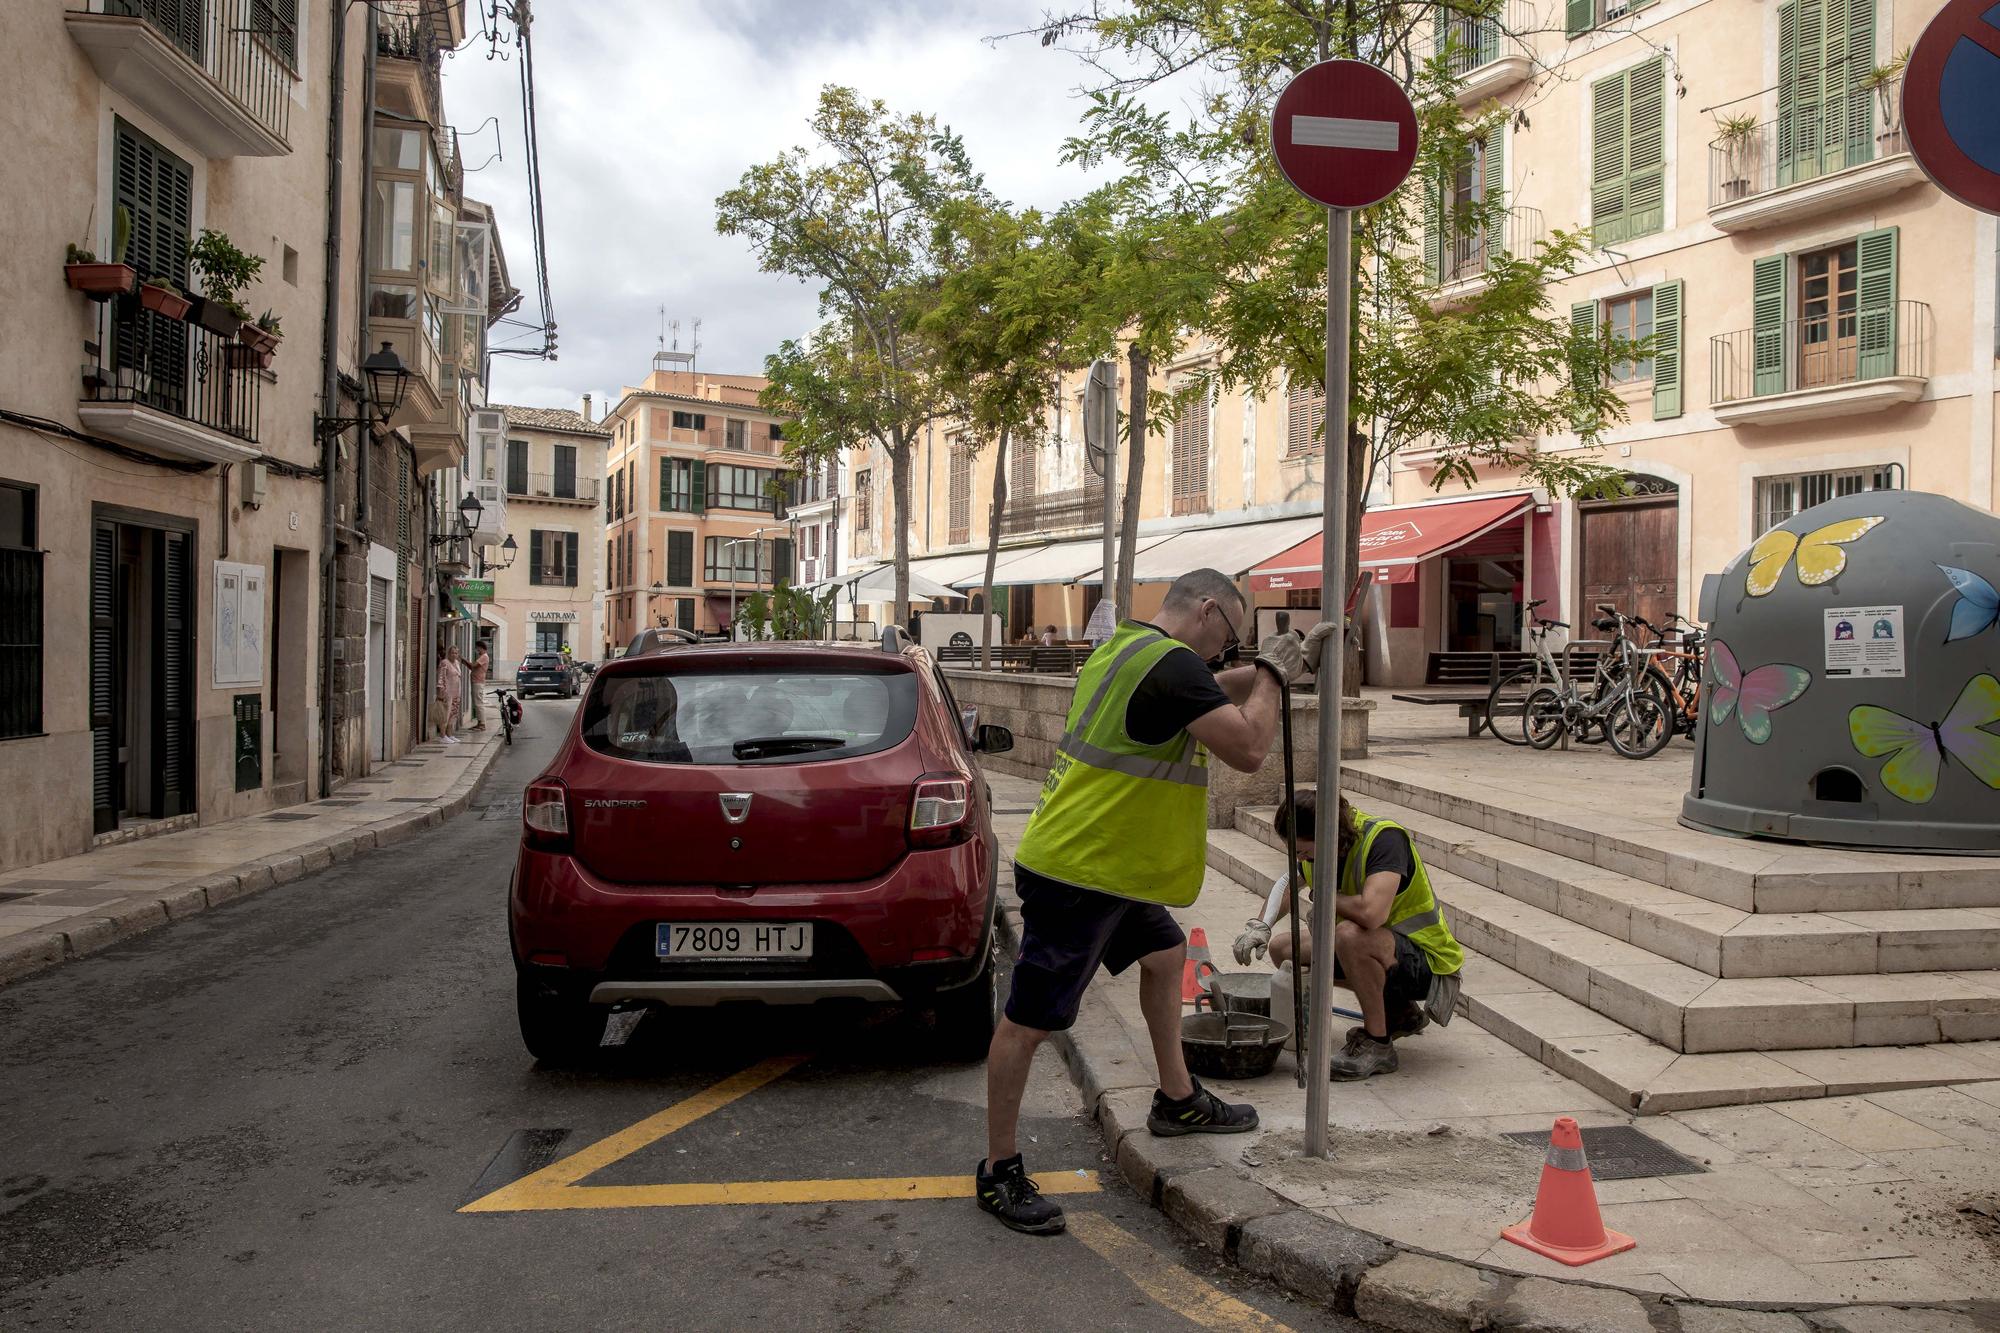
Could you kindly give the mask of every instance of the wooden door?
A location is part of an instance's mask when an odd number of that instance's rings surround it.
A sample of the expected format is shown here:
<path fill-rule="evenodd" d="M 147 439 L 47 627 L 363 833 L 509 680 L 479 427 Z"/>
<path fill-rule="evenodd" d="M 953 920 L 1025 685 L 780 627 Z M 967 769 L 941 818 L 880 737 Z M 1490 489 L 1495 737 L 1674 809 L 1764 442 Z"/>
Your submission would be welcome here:
<path fill-rule="evenodd" d="M 1572 633 L 1578 637 L 1593 637 L 1597 633 L 1587 627 L 1600 603 L 1608 603 L 1627 615 L 1639 616 L 1660 627 L 1678 608 L 1678 498 L 1666 497 L 1643 502 L 1584 507 L 1580 512 L 1580 546 L 1582 553 L 1582 604 Z"/>
<path fill-rule="evenodd" d="M 1798 259 L 1798 371 L 1800 388 L 1853 381 L 1857 376 L 1857 327 L 1858 273 L 1857 244 L 1849 243 L 1804 255 Z"/>

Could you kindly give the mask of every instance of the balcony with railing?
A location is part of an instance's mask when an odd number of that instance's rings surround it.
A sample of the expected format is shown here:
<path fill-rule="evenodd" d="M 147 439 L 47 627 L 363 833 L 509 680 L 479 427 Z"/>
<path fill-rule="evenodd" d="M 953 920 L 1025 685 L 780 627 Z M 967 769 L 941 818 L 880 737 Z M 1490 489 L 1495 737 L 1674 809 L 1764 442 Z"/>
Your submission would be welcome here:
<path fill-rule="evenodd" d="M 558 503 L 596 504 L 600 497 L 600 479 L 595 477 L 551 474 L 510 474 L 507 483 L 508 494 L 525 499 Z"/>
<path fill-rule="evenodd" d="M 64 16 L 69 33 L 88 55 L 103 81 L 157 118 L 208 158 L 284 155 L 290 151 L 287 137 L 294 84 L 297 32 L 268 0 L 92 0 Z"/>
<path fill-rule="evenodd" d="M 1435 276 L 1439 289 L 1431 298 L 1432 307 L 1441 308 L 1470 299 L 1485 288 L 1497 258 L 1528 255 L 1547 238 L 1543 213 L 1531 207 L 1512 207 L 1488 219 L 1448 222 L 1443 236 L 1437 240 Z"/>
<path fill-rule="evenodd" d="M 1902 81 L 1898 77 L 1871 87 L 1854 87 L 1819 104 L 1787 109 L 1779 118 L 1715 139 L 1709 147 L 1709 209 L 1711 222 L 1722 231 L 1736 232 L 1785 223 L 1892 194 L 1922 181 L 1924 175 L 1909 151 L 1902 120 Z"/>
<path fill-rule="evenodd" d="M 1718 422 L 1728 425 L 1761 425 L 1853 415 L 1882 410 L 1920 398 L 1930 373 L 1932 326 L 1930 308 L 1924 302 L 1906 301 L 1793 319 L 1719 335 L 1711 339 L 1711 404 Z"/>
<path fill-rule="evenodd" d="M 167 318 L 140 305 L 135 298 L 123 297 L 101 304 L 93 359 L 84 363 L 78 415 L 85 430 L 147 451 L 207 462 L 231 463 L 256 459 L 261 392 L 265 377 L 257 351 L 198 325 Z"/>
<path fill-rule="evenodd" d="M 1001 530 L 1004 537 L 1073 530 L 1101 530 L 1104 503 L 1102 487 L 1088 487 L 1038 494 L 1010 502 L 1002 518 Z"/>
<path fill-rule="evenodd" d="M 389 108 L 426 121 L 442 118 L 441 72 L 442 48 L 432 19 L 418 0 L 378 0 L 376 20 L 376 52 L 385 59 L 378 65 L 378 98 Z"/>
<path fill-rule="evenodd" d="M 1525 80 L 1532 72 L 1532 56 L 1524 36 L 1538 25 L 1530 0 L 1499 0 L 1484 14 L 1466 14 L 1439 5 L 1428 33 L 1415 44 L 1417 57 L 1427 60 L 1442 55 L 1456 83 L 1455 96 L 1460 106 L 1474 106 Z"/>

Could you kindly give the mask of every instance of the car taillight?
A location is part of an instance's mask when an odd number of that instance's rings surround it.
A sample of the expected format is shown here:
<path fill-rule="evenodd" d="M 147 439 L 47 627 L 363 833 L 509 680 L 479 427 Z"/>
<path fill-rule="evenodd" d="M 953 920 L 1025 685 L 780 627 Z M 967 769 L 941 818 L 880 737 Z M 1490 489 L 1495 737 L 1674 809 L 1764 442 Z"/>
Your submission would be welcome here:
<path fill-rule="evenodd" d="M 544 779 L 532 783 L 525 789 L 523 799 L 523 818 L 527 837 L 533 845 L 550 849 L 567 846 L 570 832 L 568 823 L 565 784 L 556 780 Z"/>
<path fill-rule="evenodd" d="M 912 847 L 931 848 L 950 846 L 970 836 L 971 784 L 963 778 L 924 778 L 915 783 L 910 817 L 909 840 Z"/>

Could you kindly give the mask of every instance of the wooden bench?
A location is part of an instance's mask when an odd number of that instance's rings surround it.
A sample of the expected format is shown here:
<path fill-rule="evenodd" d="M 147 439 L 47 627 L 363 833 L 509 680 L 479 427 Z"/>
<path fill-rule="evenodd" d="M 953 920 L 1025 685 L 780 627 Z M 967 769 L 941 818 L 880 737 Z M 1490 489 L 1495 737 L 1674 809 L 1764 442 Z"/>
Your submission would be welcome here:
<path fill-rule="evenodd" d="M 1452 651 L 1428 653 L 1425 686 L 1391 694 L 1394 700 L 1429 706 L 1457 706 L 1459 716 L 1467 719 L 1468 737 L 1476 738 L 1485 726 L 1487 705 L 1494 684 L 1524 667 L 1534 665 L 1533 653 L 1516 651 Z M 1599 650 L 1578 644 L 1558 657 L 1573 678 L 1586 679 L 1595 669 Z M 1526 699 L 1527 689 L 1502 696 L 1512 701 Z"/>

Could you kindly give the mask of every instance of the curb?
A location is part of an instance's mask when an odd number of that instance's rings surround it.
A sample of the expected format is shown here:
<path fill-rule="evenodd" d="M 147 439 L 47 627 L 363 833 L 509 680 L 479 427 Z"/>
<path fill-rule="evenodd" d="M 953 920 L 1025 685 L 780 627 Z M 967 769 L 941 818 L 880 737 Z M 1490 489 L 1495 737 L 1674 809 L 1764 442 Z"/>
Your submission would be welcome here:
<path fill-rule="evenodd" d="M 195 914 L 301 878 L 364 852 L 397 845 L 441 824 L 467 809 L 504 746 L 495 741 L 434 801 L 373 823 L 165 888 L 153 900 L 122 903 L 80 924 L 36 929 L 0 939 L 0 987 L 185 919 Z"/>
<path fill-rule="evenodd" d="M 1801 1306 L 1709 1304 L 1582 1281 L 1561 1281 L 1513 1273 L 1409 1247 L 1298 1207 L 1187 1139 L 1154 1137 L 1144 1127 L 1155 1083 L 1148 1042 L 1135 1042 L 1121 1018 L 1087 997 L 1075 1027 L 1051 1035 L 1122 1179 L 1192 1238 L 1248 1273 L 1266 1279 L 1307 1300 L 1396 1333 L 1465 1333 L 1494 1328 L 1536 1333 L 1964 1333 L 2000 1329 L 2000 1312 L 1989 1304 Z M 1005 900 L 997 923 L 1009 949 L 1018 950 L 1017 907 Z"/>

